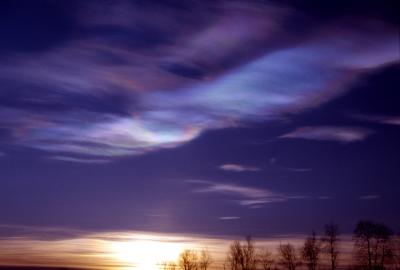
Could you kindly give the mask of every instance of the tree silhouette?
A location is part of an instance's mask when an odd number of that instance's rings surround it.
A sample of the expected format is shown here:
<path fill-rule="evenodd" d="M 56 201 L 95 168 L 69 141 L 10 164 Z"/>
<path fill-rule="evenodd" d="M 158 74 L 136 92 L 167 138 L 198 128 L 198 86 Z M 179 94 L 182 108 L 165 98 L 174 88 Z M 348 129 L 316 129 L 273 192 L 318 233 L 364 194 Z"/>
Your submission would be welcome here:
<path fill-rule="evenodd" d="M 369 221 L 360 221 L 357 225 L 355 230 L 354 230 L 355 248 L 356 257 L 360 265 L 367 268 L 369 270 L 376 270 L 385 269 L 385 265 L 388 263 L 388 259 L 391 259 L 393 256 L 393 252 L 391 244 L 391 238 L 393 234 L 392 232 L 386 225 Z"/>
<path fill-rule="evenodd" d="M 230 245 L 226 261 L 227 267 L 232 270 L 239 270 L 240 268 L 240 266 L 242 255 L 241 245 L 239 241 L 236 240 Z"/>
<path fill-rule="evenodd" d="M 303 259 L 308 270 L 314 270 L 318 269 L 320 256 L 322 251 L 329 256 L 329 269 L 336 270 L 338 266 L 337 261 L 339 253 L 339 233 L 337 224 L 330 223 L 324 226 L 325 232 L 323 237 L 319 241 L 314 231 L 305 239 L 304 244 L 300 250 L 296 250 L 295 246 L 289 243 L 278 246 L 277 256 L 275 259 L 272 252 L 266 248 L 260 247 L 256 247 L 254 242 L 251 237 L 247 237 L 245 242 L 237 241 L 232 242 L 227 253 L 227 257 L 223 264 L 215 267 L 223 267 L 224 270 L 270 270 L 274 269 L 297 270 L 302 264 L 301 258 Z M 352 269 L 373 270 L 382 270 L 387 269 L 396 270 L 400 270 L 400 234 L 393 237 L 393 233 L 386 225 L 369 221 L 360 221 L 355 228 L 353 237 L 354 243 L 354 254 L 357 262 Z M 171 262 L 164 262 L 159 265 L 160 270 L 209 270 L 213 260 L 209 251 L 205 249 L 201 251 L 186 249 L 180 255 L 177 263 Z"/>
<path fill-rule="evenodd" d="M 393 240 L 393 260 L 394 266 L 396 270 L 400 270 L 400 233 L 398 234 L 397 234 Z"/>
<path fill-rule="evenodd" d="M 258 258 L 257 260 L 259 265 L 260 265 L 262 270 L 272 270 L 272 268 L 274 264 L 273 254 L 267 249 L 262 249 L 258 254 Z"/>
<path fill-rule="evenodd" d="M 234 241 L 231 245 L 229 249 L 227 259 L 227 263 L 228 267 L 232 270 L 255 270 L 257 261 L 255 248 L 251 237 L 246 237 L 246 241 L 243 245 L 238 241 Z"/>
<path fill-rule="evenodd" d="M 203 249 L 200 254 L 199 263 L 198 262 L 199 268 L 201 270 L 208 270 L 213 261 L 211 255 L 208 250 L 204 249 Z"/>
<path fill-rule="evenodd" d="M 288 243 L 289 244 L 280 245 L 279 248 L 280 263 L 285 269 L 290 270 L 295 270 L 300 263 L 297 257 L 295 249 L 293 245 Z"/>
<path fill-rule="evenodd" d="M 337 267 L 337 263 L 339 252 L 339 246 L 338 248 L 339 241 L 339 237 L 338 239 L 339 233 L 338 227 L 337 225 L 333 223 L 328 223 L 330 224 L 325 225 L 325 234 L 323 238 L 322 239 L 323 245 L 323 249 L 322 249 L 329 257 L 330 258 L 331 270 L 335 270 Z"/>
<path fill-rule="evenodd" d="M 307 266 L 309 270 L 316 270 L 319 258 L 320 252 L 321 251 L 320 244 L 316 238 L 316 234 L 313 230 L 312 235 L 306 238 L 302 251 L 302 256 L 305 261 Z"/>
<path fill-rule="evenodd" d="M 197 254 L 196 252 L 192 250 L 186 249 L 180 254 L 179 259 L 179 265 L 182 270 L 197 270 L 198 268 L 198 259 Z"/>

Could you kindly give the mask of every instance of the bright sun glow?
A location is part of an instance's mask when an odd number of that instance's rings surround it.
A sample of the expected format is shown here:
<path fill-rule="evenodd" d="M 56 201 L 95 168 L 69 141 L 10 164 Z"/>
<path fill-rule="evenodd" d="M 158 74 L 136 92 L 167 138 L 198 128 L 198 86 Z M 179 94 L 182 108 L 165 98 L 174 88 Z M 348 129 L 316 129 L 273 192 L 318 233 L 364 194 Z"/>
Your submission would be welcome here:
<path fill-rule="evenodd" d="M 112 243 L 111 248 L 115 258 L 121 263 L 129 265 L 129 267 L 124 269 L 145 270 L 156 270 L 160 269 L 160 263 L 165 262 L 175 261 L 178 259 L 179 255 L 186 247 L 186 245 L 178 242 L 170 242 L 153 239 L 137 239 Z"/>

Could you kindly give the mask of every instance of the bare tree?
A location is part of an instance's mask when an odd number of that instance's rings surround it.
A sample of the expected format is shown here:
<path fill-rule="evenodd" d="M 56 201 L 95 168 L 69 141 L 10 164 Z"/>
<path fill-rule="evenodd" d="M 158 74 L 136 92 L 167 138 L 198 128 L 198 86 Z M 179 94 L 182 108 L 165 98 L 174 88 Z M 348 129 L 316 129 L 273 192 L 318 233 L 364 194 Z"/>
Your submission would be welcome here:
<path fill-rule="evenodd" d="M 245 245 L 244 243 L 242 246 L 243 253 L 244 255 L 244 259 L 242 265 L 242 269 L 245 270 L 255 270 L 256 268 L 256 261 L 257 263 L 256 256 L 256 251 L 251 237 L 249 235 L 246 239 Z"/>
<path fill-rule="evenodd" d="M 231 245 L 228 252 L 227 261 L 228 267 L 232 270 L 255 270 L 257 261 L 255 249 L 253 242 L 251 237 L 247 237 L 246 242 L 242 244 L 238 241 L 234 241 Z"/>
<path fill-rule="evenodd" d="M 335 270 L 337 267 L 337 263 L 339 252 L 339 237 L 338 239 L 339 233 L 338 227 L 335 223 L 332 223 L 325 225 L 325 234 L 323 238 L 322 239 L 323 245 L 323 249 L 322 249 L 329 257 L 330 258 L 331 270 Z"/>
<path fill-rule="evenodd" d="M 309 270 L 316 270 L 319 259 L 319 257 L 321 249 L 320 244 L 316 237 L 316 233 L 313 231 L 311 236 L 307 237 L 304 244 L 302 251 L 302 256 L 305 261 L 307 266 Z"/>
<path fill-rule="evenodd" d="M 396 235 L 393 240 L 393 263 L 396 270 L 400 270 L 400 233 Z"/>
<path fill-rule="evenodd" d="M 289 244 L 280 245 L 279 248 L 280 263 L 285 269 L 290 270 L 294 270 L 299 266 L 299 262 L 298 258 L 296 254 L 296 251 L 293 245 L 288 243 Z"/>
<path fill-rule="evenodd" d="M 388 259 L 391 259 L 393 255 L 392 243 L 391 242 L 392 232 L 386 225 L 372 222 L 370 221 L 360 221 L 357 225 L 354 232 L 355 246 L 355 251 L 356 257 L 360 265 L 365 268 L 369 270 L 385 269 L 385 265 L 388 263 Z"/>
<path fill-rule="evenodd" d="M 212 256 L 211 255 L 209 251 L 205 249 L 203 249 L 200 254 L 199 263 L 199 269 L 202 270 L 208 270 L 210 266 L 213 262 Z"/>
<path fill-rule="evenodd" d="M 197 270 L 198 268 L 198 259 L 196 251 L 188 249 L 186 249 L 180 254 L 179 259 L 179 265 L 182 270 Z"/>
<path fill-rule="evenodd" d="M 376 226 L 376 234 L 375 232 L 376 242 L 374 248 L 374 258 L 373 263 L 374 265 L 374 269 L 385 269 L 385 265 L 390 265 L 393 260 L 394 251 L 393 248 L 393 232 L 390 228 L 383 224 L 377 223 Z"/>
<path fill-rule="evenodd" d="M 374 235 L 374 223 L 367 221 L 360 221 L 357 225 L 354 232 L 355 246 L 355 250 L 357 259 L 361 265 L 367 266 L 369 270 L 372 270 L 372 243 Z"/>
<path fill-rule="evenodd" d="M 273 269 L 274 261 L 272 253 L 267 249 L 262 249 L 258 254 L 258 264 L 260 265 L 262 270 L 271 270 Z"/>
<path fill-rule="evenodd" d="M 236 240 L 230 245 L 225 265 L 228 269 L 233 270 L 239 270 L 240 268 L 240 264 L 242 256 L 241 244 L 240 243 L 238 240 Z"/>

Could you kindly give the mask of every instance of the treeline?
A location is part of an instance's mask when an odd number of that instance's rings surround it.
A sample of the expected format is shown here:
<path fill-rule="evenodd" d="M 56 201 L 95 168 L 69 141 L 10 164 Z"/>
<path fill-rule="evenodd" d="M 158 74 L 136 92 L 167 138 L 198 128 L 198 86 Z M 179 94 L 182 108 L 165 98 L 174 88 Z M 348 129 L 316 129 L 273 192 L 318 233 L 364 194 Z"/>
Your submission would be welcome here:
<path fill-rule="evenodd" d="M 280 244 L 274 254 L 271 250 L 266 248 L 258 247 L 251 237 L 247 237 L 245 241 L 236 241 L 232 242 L 227 253 L 226 258 L 222 266 L 217 267 L 211 254 L 206 250 L 199 251 L 187 249 L 181 253 L 177 262 L 165 262 L 160 265 L 160 270 L 209 270 L 217 268 L 227 270 L 287 270 L 306 269 L 310 270 L 325 269 L 390 270 L 400 270 L 400 234 L 395 235 L 391 229 L 384 224 L 367 221 L 360 221 L 356 226 L 353 235 L 353 250 L 351 256 L 351 261 L 341 260 L 341 240 L 338 226 L 333 223 L 325 225 L 324 230 L 324 234 L 320 237 L 313 231 L 304 241 L 303 245 L 297 248 L 291 243 Z"/>

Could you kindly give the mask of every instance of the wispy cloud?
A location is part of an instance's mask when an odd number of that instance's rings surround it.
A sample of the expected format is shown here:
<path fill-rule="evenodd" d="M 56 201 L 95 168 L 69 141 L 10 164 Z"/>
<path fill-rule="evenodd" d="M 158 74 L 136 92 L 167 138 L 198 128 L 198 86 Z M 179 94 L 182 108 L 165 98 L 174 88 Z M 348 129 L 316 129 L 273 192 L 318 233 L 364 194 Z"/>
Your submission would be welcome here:
<path fill-rule="evenodd" d="M 75 229 L 60 227 L 48 227 L 30 226 L 10 224 L 0 224 L 0 240 L 4 236 L 12 237 L 16 238 L 38 240 L 60 240 L 69 238 L 78 237 L 82 235 L 87 233 L 86 231 Z"/>
<path fill-rule="evenodd" d="M 193 189 L 193 192 L 198 193 L 213 193 L 220 194 L 232 197 L 238 199 L 233 199 L 240 205 L 250 207 L 260 206 L 265 204 L 286 201 L 292 199 L 303 199 L 307 197 L 301 196 L 292 196 L 261 188 L 250 187 L 232 183 L 221 183 L 209 181 L 197 180 L 188 180 L 187 182 L 203 186 L 198 188 Z"/>
<path fill-rule="evenodd" d="M 356 114 L 351 116 L 354 118 L 360 120 L 378 123 L 382 124 L 395 125 L 400 125 L 400 115 L 391 115 L 393 116 L 386 115 L 382 115 L 364 114 Z"/>
<path fill-rule="evenodd" d="M 368 195 L 366 195 L 359 197 L 359 199 L 364 200 L 371 200 L 380 199 L 381 197 L 380 195 L 372 194 Z"/>
<path fill-rule="evenodd" d="M 269 196 L 275 194 L 271 192 L 264 189 L 248 187 L 235 184 L 230 184 L 218 183 L 209 181 L 195 180 L 189 180 L 188 182 L 206 185 L 204 187 L 193 190 L 196 192 L 203 193 L 221 193 L 232 194 L 252 198 L 260 198 Z"/>
<path fill-rule="evenodd" d="M 383 121 L 381 122 L 385 124 L 396 125 L 400 125 L 400 116 L 395 116 L 391 117 L 386 117 L 380 121 Z"/>
<path fill-rule="evenodd" d="M 108 163 L 112 160 L 106 159 L 100 159 L 86 158 L 82 158 L 63 156 L 54 156 L 50 159 L 61 161 L 63 161 L 75 163 L 79 163 L 96 164 L 101 164 Z"/>
<path fill-rule="evenodd" d="M 236 220 L 242 218 L 238 216 L 222 216 L 217 219 L 224 220 Z"/>
<path fill-rule="evenodd" d="M 240 172 L 249 171 L 251 172 L 260 171 L 261 169 L 257 167 L 244 165 L 238 164 L 224 164 L 218 167 L 222 170 L 234 172 Z"/>
<path fill-rule="evenodd" d="M 367 138 L 372 132 L 371 130 L 363 128 L 355 127 L 326 126 L 325 126 L 309 126 L 297 128 L 293 131 L 280 136 L 280 138 L 285 139 L 302 139 L 322 141 L 328 141 L 347 142 L 345 143 L 352 142 L 361 141 Z"/>

